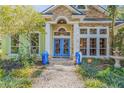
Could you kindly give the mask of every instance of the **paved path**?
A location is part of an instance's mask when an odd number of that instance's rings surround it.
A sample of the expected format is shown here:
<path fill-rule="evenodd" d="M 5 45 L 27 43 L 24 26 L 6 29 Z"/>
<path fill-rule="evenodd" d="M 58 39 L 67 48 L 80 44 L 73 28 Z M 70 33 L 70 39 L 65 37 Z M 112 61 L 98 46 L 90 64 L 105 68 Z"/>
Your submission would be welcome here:
<path fill-rule="evenodd" d="M 74 69 L 75 71 L 75 67 L 73 66 L 56 65 L 55 65 L 51 65 L 47 67 L 47 70 L 46 68 L 40 77 L 35 79 L 33 85 L 34 88 L 83 88 L 84 86 L 83 87 L 83 83 L 79 78 L 79 76 L 75 73 Z"/>

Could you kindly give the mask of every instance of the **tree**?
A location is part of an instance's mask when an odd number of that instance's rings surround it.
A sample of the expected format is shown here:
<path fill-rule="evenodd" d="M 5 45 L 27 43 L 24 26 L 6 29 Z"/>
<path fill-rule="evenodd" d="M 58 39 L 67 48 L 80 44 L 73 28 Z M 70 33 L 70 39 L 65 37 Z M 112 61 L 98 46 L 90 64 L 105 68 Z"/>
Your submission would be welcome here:
<path fill-rule="evenodd" d="M 0 34 L 8 34 L 23 33 L 27 33 L 35 30 L 42 31 L 43 29 L 42 25 L 44 24 L 45 20 L 43 19 L 41 14 L 37 12 L 30 6 L 0 6 Z"/>
<path fill-rule="evenodd" d="M 16 34 L 22 35 L 20 34 L 26 35 L 27 38 L 25 39 L 30 40 L 30 34 L 28 33 L 35 31 L 42 31 L 44 30 L 43 26 L 45 22 L 45 21 L 41 14 L 36 11 L 30 6 L 0 6 L 0 35 L 1 35 L 5 36 L 10 34 L 13 35 L 18 35 Z M 29 45 L 28 47 L 24 45 L 22 41 L 18 40 L 18 41 L 21 45 L 22 46 L 26 48 L 27 49 L 27 53 L 28 53 L 26 56 L 30 55 Z M 17 39 L 15 36 L 14 38 L 17 40 Z M 18 51 L 21 52 L 23 51 Z M 35 40 L 34 41 L 35 43 Z M 24 56 L 24 53 L 23 54 Z"/>
<path fill-rule="evenodd" d="M 111 28 L 111 39 L 112 41 L 111 46 L 113 49 L 114 45 L 114 28 L 118 14 L 118 6 L 116 5 L 110 5 L 106 8 L 108 9 L 109 17 L 110 17 L 112 21 Z"/>

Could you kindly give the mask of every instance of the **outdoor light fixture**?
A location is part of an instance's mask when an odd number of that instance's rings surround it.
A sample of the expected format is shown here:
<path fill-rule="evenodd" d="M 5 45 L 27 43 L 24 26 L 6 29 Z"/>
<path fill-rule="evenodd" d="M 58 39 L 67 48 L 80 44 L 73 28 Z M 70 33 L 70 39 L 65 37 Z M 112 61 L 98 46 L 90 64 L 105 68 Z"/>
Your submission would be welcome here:
<path fill-rule="evenodd" d="M 94 62 L 93 61 L 93 59 L 92 58 L 88 58 L 87 62 L 90 63 Z"/>

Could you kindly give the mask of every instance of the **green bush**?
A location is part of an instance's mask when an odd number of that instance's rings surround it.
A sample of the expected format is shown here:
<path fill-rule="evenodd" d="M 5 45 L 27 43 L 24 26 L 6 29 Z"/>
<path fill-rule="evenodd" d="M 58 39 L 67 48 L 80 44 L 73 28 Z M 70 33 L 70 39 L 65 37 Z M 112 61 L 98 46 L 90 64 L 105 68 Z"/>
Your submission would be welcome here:
<path fill-rule="evenodd" d="M 18 78 L 13 78 L 9 76 L 7 76 L 3 79 L 0 79 L 0 88 L 28 88 L 32 87 L 32 83 L 30 79 L 22 78 L 20 78 L 16 79 Z"/>
<path fill-rule="evenodd" d="M 99 80 L 95 79 L 88 79 L 86 80 L 85 81 L 85 86 L 88 88 L 103 88 L 107 87 L 107 85 Z"/>
<path fill-rule="evenodd" d="M 81 66 L 80 70 L 82 71 L 80 71 L 82 75 L 89 77 L 95 77 L 97 73 L 99 70 L 99 68 L 95 65 L 97 64 L 93 64 L 83 63 Z"/>
<path fill-rule="evenodd" d="M 5 71 L 2 69 L 0 69 L 0 78 L 3 78 L 5 75 Z"/>
<path fill-rule="evenodd" d="M 33 72 L 31 68 L 24 68 L 20 69 L 13 69 L 10 73 L 11 78 L 12 77 L 21 78 L 26 78 L 30 77 Z"/>
<path fill-rule="evenodd" d="M 100 71 L 97 73 L 96 77 L 106 83 L 111 87 L 116 87 L 114 88 L 120 87 L 124 87 L 124 76 L 123 72 L 124 74 L 123 69 L 119 68 L 121 69 L 113 68 L 107 68 L 107 69 Z"/>
<path fill-rule="evenodd" d="M 31 77 L 35 78 L 41 75 L 42 71 L 43 70 L 37 70 L 35 71 L 34 71 Z"/>

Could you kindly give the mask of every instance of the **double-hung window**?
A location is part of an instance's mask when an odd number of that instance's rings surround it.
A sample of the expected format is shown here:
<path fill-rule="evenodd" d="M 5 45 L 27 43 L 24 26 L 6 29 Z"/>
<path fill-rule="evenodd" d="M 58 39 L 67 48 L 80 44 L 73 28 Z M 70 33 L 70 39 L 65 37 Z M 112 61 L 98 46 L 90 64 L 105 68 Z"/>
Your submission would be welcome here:
<path fill-rule="evenodd" d="M 17 34 L 15 35 L 11 35 L 11 54 L 18 54 L 19 50 L 19 35 Z"/>
<path fill-rule="evenodd" d="M 31 33 L 30 36 L 30 40 L 31 50 L 31 54 L 39 54 L 40 50 L 40 44 L 39 39 L 40 41 L 39 34 L 40 33 L 38 33 L 34 32 L 36 33 Z"/>

